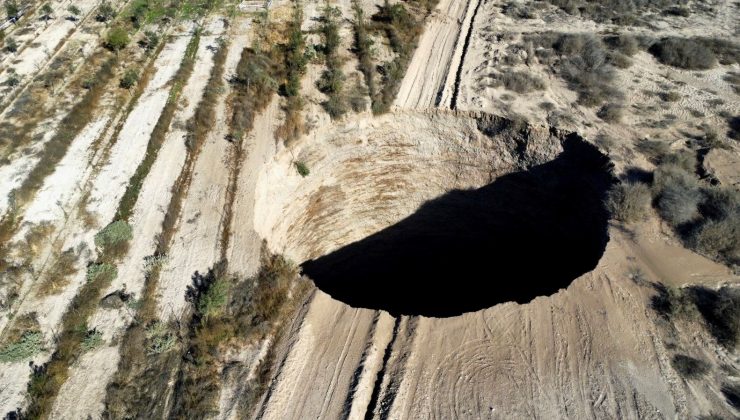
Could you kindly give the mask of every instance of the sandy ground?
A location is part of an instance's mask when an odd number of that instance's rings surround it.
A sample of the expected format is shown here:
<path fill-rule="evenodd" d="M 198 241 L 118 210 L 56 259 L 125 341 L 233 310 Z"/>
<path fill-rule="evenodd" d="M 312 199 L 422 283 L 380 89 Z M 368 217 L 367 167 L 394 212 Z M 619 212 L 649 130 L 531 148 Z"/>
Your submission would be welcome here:
<path fill-rule="evenodd" d="M 128 180 L 119 177 L 125 173 L 132 174 L 141 159 L 152 128 L 167 98 L 169 87 L 167 83 L 175 73 L 177 66 L 171 65 L 180 61 L 187 45 L 188 38 L 178 38 L 165 47 L 155 63 L 156 73 L 142 96 L 142 100 L 131 112 L 107 161 L 96 178 L 97 188 L 93 185 L 93 197 L 99 196 L 89 204 L 88 209 L 98 214 L 102 220 L 110 220 L 113 216 L 118 200 L 125 190 Z M 85 280 L 85 265 L 81 263 L 87 258 L 84 253 L 80 258 L 76 273 L 70 277 L 69 284 L 58 294 L 47 296 L 35 296 L 32 289 L 22 293 L 23 298 L 16 313 L 36 312 L 41 331 L 51 340 L 69 303 Z M 62 244 L 61 249 L 94 249 L 93 238 L 96 231 L 78 221 L 71 223 L 58 235 Z M 23 380 L 14 385 L 21 385 L 20 389 L 9 386 L 4 389 L 0 399 L 3 403 L 2 409 L 9 411 L 22 404 L 22 391 L 29 376 L 30 369 L 26 363 Z M 117 186 L 100 187 L 100 180 L 111 180 L 111 174 L 117 174 L 120 182 Z M 15 399 L 5 397 L 12 394 L 17 395 Z M 121 159 L 126 152 L 130 152 L 125 159 Z M 157 104 L 152 98 L 161 98 Z M 33 287 L 24 283 L 24 288 Z M 137 148 L 137 142 L 144 145 Z"/>
<path fill-rule="evenodd" d="M 180 316 L 186 306 L 185 293 L 187 286 L 191 284 L 191 277 L 196 271 L 205 272 L 219 259 L 219 241 L 226 186 L 228 182 L 229 170 L 228 164 L 232 145 L 224 139 L 228 132 L 225 96 L 222 95 L 216 108 L 214 128 L 210 133 L 197 159 L 193 172 L 193 179 L 186 196 L 167 262 L 163 265 L 158 285 L 158 307 L 164 319 Z M 238 38 L 243 44 L 230 44 L 231 58 L 228 62 L 231 68 L 225 68 L 225 76 L 232 74 L 238 61 L 237 49 L 240 53 L 245 44 L 245 38 Z M 205 49 L 216 41 L 217 34 L 201 38 L 201 47 Z"/>

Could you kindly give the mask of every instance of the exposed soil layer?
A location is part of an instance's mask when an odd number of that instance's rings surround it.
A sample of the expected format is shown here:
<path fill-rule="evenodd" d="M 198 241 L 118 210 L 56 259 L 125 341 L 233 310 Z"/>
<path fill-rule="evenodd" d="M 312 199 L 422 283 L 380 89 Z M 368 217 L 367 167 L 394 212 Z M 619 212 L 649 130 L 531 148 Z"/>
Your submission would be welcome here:
<path fill-rule="evenodd" d="M 425 203 L 412 215 L 370 236 L 303 264 L 303 270 L 325 293 L 352 306 L 385 310 L 393 314 L 445 317 L 478 310 L 509 301 L 525 303 L 541 295 L 549 295 L 569 285 L 571 281 L 594 268 L 602 255 L 608 240 L 607 229 L 608 214 L 603 206 L 603 198 L 611 182 L 608 159 L 592 146 L 572 134 L 563 141 L 563 152 L 553 160 L 526 170 L 503 175 L 484 187 L 466 190 L 454 190 Z"/>

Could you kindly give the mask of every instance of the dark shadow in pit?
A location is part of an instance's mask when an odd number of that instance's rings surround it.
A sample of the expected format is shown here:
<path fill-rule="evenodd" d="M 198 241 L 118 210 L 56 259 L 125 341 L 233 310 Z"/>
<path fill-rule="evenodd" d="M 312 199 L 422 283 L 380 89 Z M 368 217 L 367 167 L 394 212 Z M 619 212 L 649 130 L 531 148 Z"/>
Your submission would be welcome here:
<path fill-rule="evenodd" d="M 603 204 L 606 192 L 613 181 L 609 160 L 594 147 L 573 135 L 564 140 L 564 151 L 554 160 L 525 171 L 502 176 L 487 186 L 473 190 L 455 190 L 426 203 L 415 213 L 388 228 L 322 257 L 303 263 L 303 272 L 314 280 L 319 289 L 350 306 L 385 310 L 395 315 L 454 316 L 510 301 L 525 303 L 538 296 L 553 294 L 596 266 L 608 241 L 608 214 Z"/>

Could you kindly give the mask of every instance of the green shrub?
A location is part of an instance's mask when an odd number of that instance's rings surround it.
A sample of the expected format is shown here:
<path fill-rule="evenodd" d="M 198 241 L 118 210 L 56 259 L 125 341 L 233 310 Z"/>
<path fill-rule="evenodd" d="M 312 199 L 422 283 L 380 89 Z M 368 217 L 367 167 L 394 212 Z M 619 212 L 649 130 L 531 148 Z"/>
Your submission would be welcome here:
<path fill-rule="evenodd" d="M 716 65 L 717 60 L 713 52 L 703 44 L 692 39 L 672 38 L 663 38 L 651 46 L 648 51 L 658 59 L 661 63 L 675 67 L 692 70 L 703 70 L 712 68 Z"/>
<path fill-rule="evenodd" d="M 150 31 L 146 31 L 143 38 L 138 42 L 139 46 L 143 48 L 149 52 L 155 49 L 158 44 L 160 40 L 159 36 L 156 32 Z"/>
<path fill-rule="evenodd" d="M 67 10 L 73 17 L 77 17 L 81 12 L 81 10 L 77 6 L 73 4 L 68 7 Z"/>
<path fill-rule="evenodd" d="M 104 1 L 98 8 L 96 15 L 96 20 L 99 22 L 107 22 L 112 19 L 116 15 L 115 11 L 108 1 Z"/>
<path fill-rule="evenodd" d="M 608 193 L 606 201 L 607 208 L 615 219 L 628 223 L 638 221 L 644 219 L 647 215 L 651 200 L 651 196 L 649 188 L 645 185 L 640 183 L 618 183 Z"/>
<path fill-rule="evenodd" d="M 671 360 L 671 364 L 676 371 L 683 377 L 687 379 L 695 379 L 701 377 L 709 371 L 709 365 L 707 362 L 682 354 L 676 354 Z"/>
<path fill-rule="evenodd" d="M 220 314 L 223 310 L 227 302 L 229 286 L 226 279 L 218 278 L 210 284 L 205 292 L 200 295 L 196 307 L 197 311 L 203 319 L 207 319 L 212 316 Z"/>
<path fill-rule="evenodd" d="M 52 6 L 48 3 L 47 3 L 42 6 L 41 11 L 44 20 L 49 20 L 54 11 L 53 10 Z"/>
<path fill-rule="evenodd" d="M 10 19 L 17 19 L 19 15 L 20 11 L 20 7 L 17 1 L 15 0 L 6 0 L 4 4 L 5 9 L 7 18 Z"/>
<path fill-rule="evenodd" d="M 119 83 L 120 88 L 128 89 L 132 88 L 137 82 L 139 77 L 137 72 L 133 69 L 128 69 L 124 74 Z"/>
<path fill-rule="evenodd" d="M 17 52 L 18 48 L 18 45 L 14 38 L 6 38 L 5 41 L 5 45 L 4 47 L 5 51 L 13 53 Z"/>
<path fill-rule="evenodd" d="M 309 176 L 310 172 L 310 171 L 308 167 L 304 162 L 300 161 L 296 161 L 294 164 L 298 173 L 303 177 Z"/>
<path fill-rule="evenodd" d="M 97 330 L 93 329 L 93 330 L 88 331 L 81 344 L 81 348 L 83 352 L 88 352 L 98 347 L 103 344 L 103 334 Z"/>
<path fill-rule="evenodd" d="M 0 362 L 5 363 L 9 363 L 16 362 L 27 359 L 33 356 L 43 350 L 43 334 L 39 331 L 27 331 L 16 341 L 8 344 L 0 348 Z"/>
<path fill-rule="evenodd" d="M 106 47 L 113 51 L 118 51 L 124 48 L 130 42 L 129 36 L 127 32 L 124 28 L 120 27 L 116 27 L 111 30 L 108 34 L 106 41 Z"/>
<path fill-rule="evenodd" d="M 124 254 L 128 248 L 128 243 L 132 238 L 132 229 L 130 225 L 124 221 L 119 220 L 112 223 L 107 226 L 95 235 L 94 241 L 101 254 L 107 258 L 114 259 Z"/>
<path fill-rule="evenodd" d="M 167 352 L 173 349 L 177 341 L 176 335 L 169 326 L 160 321 L 155 321 L 146 328 L 146 353 L 149 355 L 155 355 Z"/>
<path fill-rule="evenodd" d="M 105 263 L 96 263 L 88 266 L 87 271 L 86 278 L 88 282 L 101 281 L 110 282 L 116 278 L 118 273 L 116 266 L 111 264 Z"/>

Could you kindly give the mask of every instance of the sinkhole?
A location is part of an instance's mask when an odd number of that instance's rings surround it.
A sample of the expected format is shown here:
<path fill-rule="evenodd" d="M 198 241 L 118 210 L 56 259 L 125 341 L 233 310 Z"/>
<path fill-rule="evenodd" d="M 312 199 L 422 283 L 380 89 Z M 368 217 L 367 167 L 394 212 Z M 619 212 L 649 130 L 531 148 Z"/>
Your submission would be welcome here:
<path fill-rule="evenodd" d="M 510 167 L 487 182 L 464 188 L 453 188 L 422 201 L 407 214 L 380 228 L 374 228 L 370 234 L 356 233 L 363 227 L 362 217 L 388 220 L 374 211 L 391 213 L 394 206 L 401 206 L 405 199 L 401 193 L 388 203 L 363 208 L 362 212 L 342 213 L 354 200 L 346 198 L 349 193 L 366 194 L 364 181 L 340 194 L 322 195 L 323 205 L 319 211 L 310 210 L 320 190 L 330 188 L 325 185 L 309 187 L 293 204 L 304 212 L 283 231 L 284 248 L 291 249 L 290 237 L 311 238 L 312 243 L 332 242 L 329 251 L 320 250 L 300 260 L 304 274 L 313 280 L 318 288 L 332 297 L 354 307 L 384 310 L 394 315 L 454 316 L 508 302 L 526 303 L 537 297 L 553 294 L 596 266 L 608 242 L 608 214 L 603 204 L 606 192 L 613 181 L 609 159 L 575 134 L 540 133 L 540 148 L 557 141 L 558 151 L 549 155 L 527 149 L 528 136 L 533 136 L 532 130 L 484 130 L 478 121 L 476 127 L 485 138 L 508 137 L 503 142 L 512 157 L 530 164 Z M 399 175 L 413 180 L 406 186 L 415 185 L 414 176 L 426 172 L 413 170 Z M 345 243 L 338 239 L 352 236 L 363 236 Z M 475 147 L 476 152 L 496 153 L 496 148 L 485 150 Z M 322 222 L 332 225 L 316 233 Z M 423 175 L 417 188 L 424 190 Z M 377 156 L 376 167 L 385 158 Z M 335 232 L 345 230 L 343 236 Z"/>

